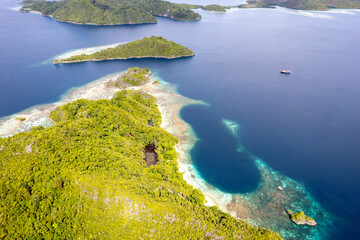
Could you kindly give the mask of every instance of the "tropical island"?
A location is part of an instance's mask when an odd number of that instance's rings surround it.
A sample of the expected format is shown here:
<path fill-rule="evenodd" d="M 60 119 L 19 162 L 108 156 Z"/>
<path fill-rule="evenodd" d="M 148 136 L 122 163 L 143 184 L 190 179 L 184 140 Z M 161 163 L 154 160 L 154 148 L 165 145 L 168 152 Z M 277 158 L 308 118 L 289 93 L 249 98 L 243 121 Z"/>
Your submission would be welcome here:
<path fill-rule="evenodd" d="M 53 64 L 64 63 L 69 63 L 89 61 L 98 61 L 120 59 L 143 58 L 161 58 L 172 59 L 186 57 L 190 57 L 196 54 L 191 50 L 172 41 L 170 41 L 162 37 L 157 37 L 153 36 L 151 37 L 146 37 L 142 39 L 127 43 L 118 45 L 117 47 L 104 49 L 96 52 L 92 54 L 87 54 L 75 55 L 67 58 L 61 59 L 56 59 Z"/>
<path fill-rule="evenodd" d="M 275 8 L 275 6 L 279 6 L 293 9 L 306 10 L 328 10 L 332 8 L 356 9 L 360 9 L 360 0 L 248 0 L 247 3 L 249 4 L 240 5 L 239 8 Z"/>
<path fill-rule="evenodd" d="M 0 197 L 1 214 L 0 223 L 0 237 L 31 239 L 89 239 L 93 238 L 104 239 L 156 239 L 173 238 L 188 239 L 192 238 L 231 239 L 280 239 L 280 235 L 267 229 L 254 227 L 243 221 L 237 219 L 215 207 L 204 206 L 205 199 L 202 193 L 187 183 L 178 170 L 177 153 L 174 148 L 178 140 L 160 127 L 162 118 L 155 98 L 142 90 L 123 90 L 116 93 L 111 99 L 91 100 L 81 99 L 56 108 L 48 115 L 55 124 L 50 127 L 34 127 L 28 132 L 23 132 L 7 138 L 0 138 Z M 120 79 L 132 79 L 136 86 L 150 81 L 148 69 L 133 68 L 124 73 Z"/>
<path fill-rule="evenodd" d="M 260 0 L 259 1 L 253 0 L 248 0 L 247 3 L 248 4 L 242 4 L 237 7 L 242 8 L 276 8 L 275 6 L 267 4 L 264 2 Z"/>
<path fill-rule="evenodd" d="M 202 6 L 200 7 L 204 10 L 216 12 L 226 12 L 226 8 L 222 6 L 216 4 L 212 4 L 210 5 Z"/>
<path fill-rule="evenodd" d="M 288 213 L 291 220 L 292 221 L 296 224 L 299 225 L 310 225 L 312 226 L 317 224 L 315 220 L 313 218 L 306 216 L 304 212 L 302 210 L 301 212 L 297 212 L 293 213 L 292 211 L 288 210 L 287 209 L 287 213 Z"/>
<path fill-rule="evenodd" d="M 21 9 L 21 11 L 29 12 L 30 11 L 38 12 L 42 14 L 53 18 L 59 21 L 78 24 L 97 25 L 116 25 L 129 24 L 152 23 L 156 23 L 157 19 L 153 16 L 161 16 L 182 21 L 192 21 L 201 19 L 201 16 L 190 9 L 190 8 L 183 4 L 177 4 L 165 1 L 157 0 L 124 0 L 120 1 L 112 0 L 72 0 L 50 1 L 43 1 L 39 0 L 35 1 L 29 0 L 23 3 L 27 3 Z"/>

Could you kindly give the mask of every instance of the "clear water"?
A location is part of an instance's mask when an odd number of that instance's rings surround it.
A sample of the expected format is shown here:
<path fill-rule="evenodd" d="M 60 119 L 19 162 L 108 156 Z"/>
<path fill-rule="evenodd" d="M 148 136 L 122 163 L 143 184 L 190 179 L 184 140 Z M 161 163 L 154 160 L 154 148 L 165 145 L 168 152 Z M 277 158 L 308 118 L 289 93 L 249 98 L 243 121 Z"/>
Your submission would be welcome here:
<path fill-rule="evenodd" d="M 273 186 L 261 181 L 265 173 L 271 179 L 287 184 L 295 208 L 302 208 L 322 224 L 316 227 L 287 226 L 292 231 L 263 222 L 284 235 L 293 233 L 313 239 L 323 237 L 329 239 L 360 239 L 360 221 L 357 215 L 360 211 L 360 19 L 360 11 L 307 12 L 282 9 L 254 9 L 232 10 L 225 14 L 217 14 L 198 10 L 203 16 L 202 21 L 185 23 L 159 18 L 159 23 L 131 26 L 103 27 L 73 25 L 56 21 L 38 14 L 22 13 L 9 9 L 17 4 L 10 0 L 2 0 L 0 6 L 0 117 L 8 116 L 35 105 L 56 102 L 69 89 L 86 84 L 108 74 L 136 66 L 152 68 L 164 80 L 178 85 L 178 91 L 185 96 L 206 101 L 210 106 L 191 106 L 182 110 L 182 117 L 189 122 L 200 139 L 192 151 L 192 157 L 196 168 L 204 179 L 220 190 L 234 194 L 259 206 L 265 202 L 255 200 L 261 186 L 269 186 L 264 191 L 271 191 Z M 189 47 L 197 53 L 193 58 L 173 60 L 148 59 L 81 63 L 66 65 L 54 65 L 45 61 L 70 50 L 135 40 L 152 35 L 159 35 Z M 233 136 L 224 124 L 224 119 L 230 119 L 238 134 Z M 292 75 L 279 75 L 281 69 L 292 69 Z"/>

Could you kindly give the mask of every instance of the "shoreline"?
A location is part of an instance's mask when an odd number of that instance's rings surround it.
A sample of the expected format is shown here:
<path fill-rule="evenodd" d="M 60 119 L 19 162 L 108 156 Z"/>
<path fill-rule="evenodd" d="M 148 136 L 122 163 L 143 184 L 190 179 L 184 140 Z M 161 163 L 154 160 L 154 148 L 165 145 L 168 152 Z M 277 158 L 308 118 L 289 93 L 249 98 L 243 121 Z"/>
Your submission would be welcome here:
<path fill-rule="evenodd" d="M 67 64 L 72 63 L 91 62 L 98 62 L 105 61 L 118 60 L 137 59 L 149 58 L 158 59 L 171 59 L 188 58 L 196 55 L 194 54 L 190 55 L 187 55 L 176 57 L 155 56 L 141 56 L 137 57 L 137 56 L 125 58 L 115 58 L 97 59 L 91 59 L 76 61 L 63 61 L 59 60 L 57 61 L 55 60 L 53 64 L 57 65 L 58 64 Z"/>
<path fill-rule="evenodd" d="M 105 24 L 87 23 L 78 23 L 70 21 L 60 20 L 51 15 L 43 15 L 44 14 L 40 13 L 44 16 L 52 18 L 57 21 L 60 22 L 65 23 L 69 23 L 79 25 L 96 26 L 115 26 L 132 25 L 150 24 L 157 24 L 157 20 L 156 22 L 150 22 L 132 23 L 127 23 L 109 24 Z"/>
<path fill-rule="evenodd" d="M 169 15 L 163 14 L 153 14 L 154 17 L 161 17 L 166 18 L 177 21 L 182 22 L 193 22 L 198 21 L 202 19 L 202 16 L 199 17 L 195 19 L 191 20 L 186 20 L 178 19 L 171 17 L 167 16 Z"/>

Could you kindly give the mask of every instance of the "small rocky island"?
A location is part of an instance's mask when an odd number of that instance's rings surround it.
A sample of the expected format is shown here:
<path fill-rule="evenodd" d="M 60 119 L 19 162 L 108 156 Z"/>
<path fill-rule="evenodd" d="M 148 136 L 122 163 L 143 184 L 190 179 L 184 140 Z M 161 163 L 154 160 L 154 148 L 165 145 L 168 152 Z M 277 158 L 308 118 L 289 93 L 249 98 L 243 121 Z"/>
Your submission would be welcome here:
<path fill-rule="evenodd" d="M 317 224 L 315 220 L 313 218 L 306 216 L 304 212 L 303 211 L 299 212 L 292 213 L 294 212 L 287 210 L 287 214 L 288 213 L 291 220 L 292 221 L 296 224 L 299 225 L 308 225 L 313 226 Z"/>
<path fill-rule="evenodd" d="M 91 54 L 87 54 L 75 55 L 67 58 L 61 59 L 56 59 L 53 64 L 64 63 L 69 63 L 91 61 L 115 60 L 118 59 L 145 58 L 160 58 L 171 59 L 194 56 L 195 54 L 193 51 L 185 47 L 174 42 L 161 37 L 151 36 L 153 37 L 146 37 L 140 40 L 138 40 L 124 44 L 119 45 L 113 48 L 109 48 L 102 50 L 96 52 Z"/>

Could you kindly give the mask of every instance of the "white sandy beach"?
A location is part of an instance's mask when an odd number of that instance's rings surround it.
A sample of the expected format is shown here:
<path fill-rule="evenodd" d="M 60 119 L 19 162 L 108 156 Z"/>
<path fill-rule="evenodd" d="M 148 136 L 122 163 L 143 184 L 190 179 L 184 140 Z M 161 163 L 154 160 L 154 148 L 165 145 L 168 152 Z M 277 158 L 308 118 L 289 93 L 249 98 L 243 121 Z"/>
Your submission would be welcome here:
<path fill-rule="evenodd" d="M 57 60 L 59 60 L 64 59 L 78 55 L 84 55 L 82 54 L 88 55 L 92 54 L 96 52 L 111 48 L 114 48 L 122 44 L 128 43 L 126 42 L 119 42 L 115 43 L 106 45 L 96 46 L 85 48 L 71 50 L 56 56 L 52 59 Z"/>

